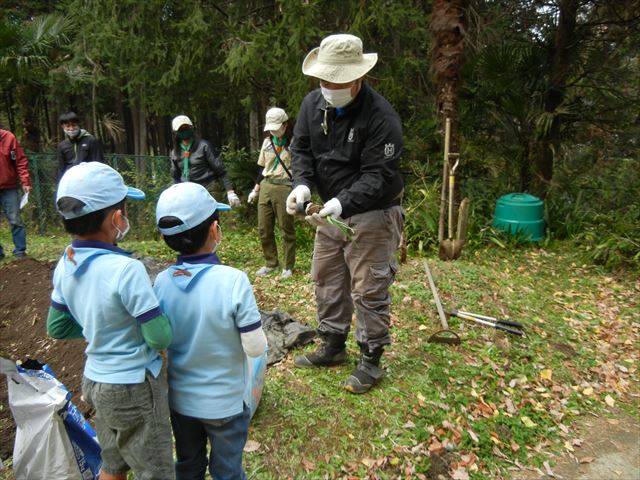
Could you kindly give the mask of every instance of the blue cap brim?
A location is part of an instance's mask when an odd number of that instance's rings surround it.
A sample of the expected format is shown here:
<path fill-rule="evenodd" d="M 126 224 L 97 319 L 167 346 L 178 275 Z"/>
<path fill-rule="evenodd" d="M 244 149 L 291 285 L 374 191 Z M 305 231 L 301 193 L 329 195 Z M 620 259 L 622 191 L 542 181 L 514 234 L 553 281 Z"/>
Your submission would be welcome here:
<path fill-rule="evenodd" d="M 225 211 L 232 210 L 231 206 L 227 205 L 228 204 L 220 203 L 218 202 L 217 204 L 216 211 Z"/>
<path fill-rule="evenodd" d="M 131 199 L 138 200 L 144 200 L 146 197 L 145 193 L 141 190 L 133 187 L 128 186 L 127 189 L 127 193 L 126 197 Z"/>

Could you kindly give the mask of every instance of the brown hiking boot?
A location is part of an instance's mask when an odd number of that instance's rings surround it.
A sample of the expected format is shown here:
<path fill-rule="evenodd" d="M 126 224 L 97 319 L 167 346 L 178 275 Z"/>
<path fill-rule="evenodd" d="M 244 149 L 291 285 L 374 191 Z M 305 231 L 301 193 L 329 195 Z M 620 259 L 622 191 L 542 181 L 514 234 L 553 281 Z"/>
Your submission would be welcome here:
<path fill-rule="evenodd" d="M 347 334 L 321 334 L 322 342 L 314 352 L 298 355 L 294 359 L 294 365 L 298 367 L 323 367 L 339 365 L 347 362 L 348 358 L 345 343 Z"/>

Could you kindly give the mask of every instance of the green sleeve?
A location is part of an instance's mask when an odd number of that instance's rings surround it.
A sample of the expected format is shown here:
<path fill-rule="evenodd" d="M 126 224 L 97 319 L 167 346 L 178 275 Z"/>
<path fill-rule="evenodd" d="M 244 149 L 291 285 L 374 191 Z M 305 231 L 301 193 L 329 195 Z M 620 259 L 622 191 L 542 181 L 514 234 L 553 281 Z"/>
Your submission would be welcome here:
<path fill-rule="evenodd" d="M 47 331 L 49 336 L 58 339 L 76 339 L 83 338 L 82 328 L 69 312 L 64 312 L 49 306 L 47 321 Z"/>
<path fill-rule="evenodd" d="M 159 351 L 167 348 L 171 342 L 172 338 L 172 330 L 169 321 L 165 315 L 161 314 L 141 324 L 142 333 L 146 343 L 152 348 Z"/>

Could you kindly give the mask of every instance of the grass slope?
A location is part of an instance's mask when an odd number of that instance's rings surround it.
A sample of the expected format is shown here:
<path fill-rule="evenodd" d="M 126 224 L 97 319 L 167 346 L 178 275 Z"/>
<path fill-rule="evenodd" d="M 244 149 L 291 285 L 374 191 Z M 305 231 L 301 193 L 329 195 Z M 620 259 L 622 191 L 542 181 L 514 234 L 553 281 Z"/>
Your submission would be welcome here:
<path fill-rule="evenodd" d="M 268 370 L 263 398 L 251 428 L 245 463 L 248 476 L 255 479 L 390 478 L 436 478 L 440 472 L 458 480 L 509 478 L 512 469 L 535 468 L 551 471 L 554 455 L 566 452 L 580 460 L 580 440 L 574 425 L 588 415 L 613 415 L 620 408 L 638 417 L 638 371 L 640 315 L 640 284 L 635 274 L 610 274 L 596 267 L 581 264 L 578 255 L 566 244 L 553 244 L 545 249 L 527 248 L 508 251 L 496 248 L 465 252 L 459 260 L 447 263 L 428 257 L 444 305 L 498 317 L 508 317 L 525 325 L 526 337 L 516 338 L 458 318 L 450 318 L 450 325 L 464 340 L 458 347 L 428 343 L 428 336 L 440 327 L 421 259 L 413 256 L 403 265 L 393 286 L 392 329 L 394 342 L 382 358 L 388 374 L 380 386 L 363 396 L 351 395 L 340 387 L 353 365 L 320 370 L 294 369 L 291 356 Z M 299 241 L 298 261 L 294 277 L 281 281 L 276 275 L 255 279 L 252 273 L 263 264 L 256 229 L 235 225 L 232 218 L 224 226 L 224 243 L 219 252 L 224 262 L 249 272 L 262 310 L 285 310 L 296 318 L 316 326 L 313 287 L 309 274 L 312 235 L 305 225 L 298 229 Z M 29 253 L 36 258 L 57 259 L 67 241 L 66 236 L 44 237 L 29 236 Z M 122 247 L 167 260 L 173 256 L 161 242 L 129 240 Z M 10 244 L 9 232 L 3 227 L 0 239 L 5 248 Z M 348 346 L 354 362 L 358 351 L 351 335 Z"/>

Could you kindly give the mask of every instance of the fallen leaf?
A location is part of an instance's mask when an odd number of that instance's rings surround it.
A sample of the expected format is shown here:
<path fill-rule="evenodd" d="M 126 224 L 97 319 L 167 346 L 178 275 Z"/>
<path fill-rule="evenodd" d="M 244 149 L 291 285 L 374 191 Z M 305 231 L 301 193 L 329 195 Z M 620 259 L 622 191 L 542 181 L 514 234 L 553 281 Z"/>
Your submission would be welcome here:
<path fill-rule="evenodd" d="M 584 389 L 582 393 L 587 396 L 589 396 L 593 394 L 593 389 L 592 387 L 588 387 Z"/>
<path fill-rule="evenodd" d="M 466 429 L 469 434 L 471 438 L 474 443 L 479 443 L 479 439 L 476 433 L 470 429 Z"/>
<path fill-rule="evenodd" d="M 522 416 L 521 419 L 522 422 L 526 427 L 531 428 L 535 427 L 537 425 L 527 416 Z"/>
<path fill-rule="evenodd" d="M 368 468 L 372 468 L 375 464 L 375 459 L 365 458 L 361 460 L 361 464 L 362 463 Z"/>
<path fill-rule="evenodd" d="M 584 464 L 592 463 L 594 460 L 594 458 L 592 457 L 584 457 L 579 459 L 579 463 Z"/>
<path fill-rule="evenodd" d="M 468 473 L 467 472 L 465 468 L 459 467 L 451 473 L 451 478 L 454 480 L 469 480 L 470 478 Z"/>
<path fill-rule="evenodd" d="M 555 478 L 556 476 L 555 474 L 550 467 L 549 463 L 550 462 L 546 461 L 542 463 L 545 469 L 545 471 L 547 475 Z"/>
<path fill-rule="evenodd" d="M 605 403 L 610 407 L 614 407 L 615 405 L 615 401 L 610 395 L 606 395 L 605 399 Z"/>
<path fill-rule="evenodd" d="M 312 462 L 306 459 L 302 459 L 301 463 L 302 463 L 305 470 L 308 473 L 315 470 L 316 469 L 316 465 Z"/>
<path fill-rule="evenodd" d="M 258 442 L 253 440 L 247 440 L 244 447 L 243 451 L 247 453 L 250 453 L 258 450 L 261 446 L 262 445 Z"/>
<path fill-rule="evenodd" d="M 410 420 L 403 425 L 403 428 L 408 429 L 415 428 L 415 423 Z"/>
<path fill-rule="evenodd" d="M 540 372 L 540 377 L 543 379 L 547 380 L 551 380 L 552 378 L 553 373 L 552 369 L 545 369 Z"/>

